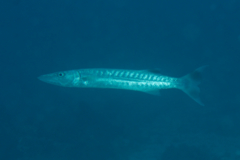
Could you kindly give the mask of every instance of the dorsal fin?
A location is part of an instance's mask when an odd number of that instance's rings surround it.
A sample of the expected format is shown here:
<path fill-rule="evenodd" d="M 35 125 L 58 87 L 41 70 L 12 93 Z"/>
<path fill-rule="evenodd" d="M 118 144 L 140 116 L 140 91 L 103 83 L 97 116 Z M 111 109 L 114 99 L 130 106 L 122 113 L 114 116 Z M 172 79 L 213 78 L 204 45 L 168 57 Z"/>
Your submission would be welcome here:
<path fill-rule="evenodd" d="M 144 71 L 149 72 L 155 74 L 161 74 L 161 71 L 158 69 L 149 69 L 151 70 L 146 70 Z"/>

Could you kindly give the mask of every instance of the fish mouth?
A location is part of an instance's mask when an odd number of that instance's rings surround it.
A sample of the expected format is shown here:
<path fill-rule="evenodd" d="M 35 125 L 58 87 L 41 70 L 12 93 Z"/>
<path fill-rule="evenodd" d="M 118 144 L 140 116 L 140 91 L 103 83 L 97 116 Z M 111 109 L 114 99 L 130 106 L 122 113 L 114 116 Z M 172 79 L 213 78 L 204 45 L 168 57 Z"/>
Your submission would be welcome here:
<path fill-rule="evenodd" d="M 57 78 L 55 73 L 54 73 L 52 74 L 48 74 L 39 76 L 38 79 L 46 83 L 60 86 L 65 86 L 66 85 L 64 79 L 59 79 L 58 76 Z"/>
<path fill-rule="evenodd" d="M 44 82 L 50 81 L 49 80 L 46 75 L 42 75 L 38 77 L 38 79 Z"/>
<path fill-rule="evenodd" d="M 45 75 L 42 75 L 38 77 L 38 79 L 44 82 L 52 84 L 56 84 L 56 82 L 55 78 L 51 75 L 47 75 L 49 74 Z"/>

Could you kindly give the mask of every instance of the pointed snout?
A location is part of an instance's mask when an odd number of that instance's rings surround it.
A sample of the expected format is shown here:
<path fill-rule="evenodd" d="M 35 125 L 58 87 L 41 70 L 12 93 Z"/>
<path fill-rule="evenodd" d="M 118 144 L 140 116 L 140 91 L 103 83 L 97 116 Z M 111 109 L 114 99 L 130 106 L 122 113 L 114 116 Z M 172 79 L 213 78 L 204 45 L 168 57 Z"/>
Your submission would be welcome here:
<path fill-rule="evenodd" d="M 58 81 L 54 75 L 52 74 L 45 74 L 47 75 L 42 75 L 38 77 L 38 79 L 44 82 L 52 84 L 56 84 Z"/>
<path fill-rule="evenodd" d="M 44 82 L 48 82 L 49 78 L 50 77 L 46 75 L 42 75 L 38 77 L 38 79 Z"/>

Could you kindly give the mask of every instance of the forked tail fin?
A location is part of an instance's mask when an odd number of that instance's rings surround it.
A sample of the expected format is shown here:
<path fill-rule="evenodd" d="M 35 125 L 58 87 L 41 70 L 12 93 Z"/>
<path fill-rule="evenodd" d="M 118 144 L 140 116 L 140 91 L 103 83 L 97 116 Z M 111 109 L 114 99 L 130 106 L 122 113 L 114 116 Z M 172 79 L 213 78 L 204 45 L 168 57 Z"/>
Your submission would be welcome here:
<path fill-rule="evenodd" d="M 181 78 L 182 80 L 182 85 L 178 88 L 180 89 L 186 93 L 188 95 L 194 100 L 201 105 L 204 106 L 204 105 L 201 100 L 200 97 L 200 88 L 197 86 L 201 83 L 202 75 L 203 70 L 208 66 L 203 66 L 201 67 L 200 67 L 193 72 L 187 75 L 186 75 Z"/>

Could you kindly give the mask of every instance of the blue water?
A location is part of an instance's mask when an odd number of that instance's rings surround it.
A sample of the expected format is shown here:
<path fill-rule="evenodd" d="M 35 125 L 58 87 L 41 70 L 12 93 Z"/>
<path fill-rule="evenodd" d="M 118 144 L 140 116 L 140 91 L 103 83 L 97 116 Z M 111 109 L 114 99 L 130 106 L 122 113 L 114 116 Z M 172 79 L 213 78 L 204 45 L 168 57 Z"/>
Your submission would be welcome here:
<path fill-rule="evenodd" d="M 1 75 L 0 92 L 0 160 L 7 160 L 163 160 L 219 160 L 223 159 L 234 160 L 240 159 L 240 91 L 239 78 L 240 67 L 239 63 L 240 45 L 240 1 L 230 0 L 180 0 L 154 0 L 150 1 L 136 0 L 61 0 L 57 1 L 45 0 L 38 1 L 26 0 L 1 0 L 0 5 L 0 71 Z M 203 65 L 209 65 L 204 73 L 201 87 L 201 98 L 206 106 L 200 106 L 180 90 L 164 90 L 161 97 L 154 96 L 139 92 L 119 90 L 66 88 L 51 85 L 41 82 L 36 78 L 40 75 L 63 70 L 86 68 L 152 69 L 157 68 L 165 75 L 180 77 Z"/>

